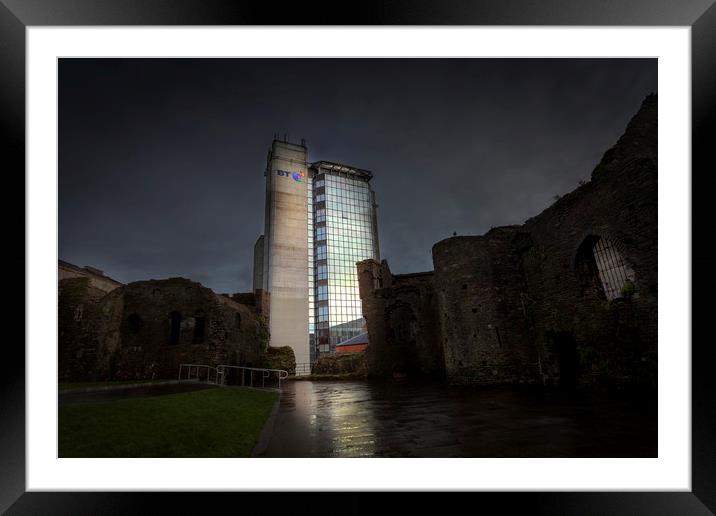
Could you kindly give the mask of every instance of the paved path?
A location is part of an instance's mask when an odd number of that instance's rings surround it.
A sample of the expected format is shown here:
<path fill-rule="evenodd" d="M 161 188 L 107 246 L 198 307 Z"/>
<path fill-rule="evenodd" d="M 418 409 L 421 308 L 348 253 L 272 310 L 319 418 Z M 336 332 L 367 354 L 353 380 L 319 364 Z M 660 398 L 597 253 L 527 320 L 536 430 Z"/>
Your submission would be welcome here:
<path fill-rule="evenodd" d="M 439 384 L 415 384 L 407 382 L 326 382 L 290 381 L 285 384 L 272 436 L 263 456 L 274 457 L 646 457 L 657 455 L 656 401 L 600 399 L 564 395 L 558 391 L 494 389 L 475 390 L 452 388 Z"/>
<path fill-rule="evenodd" d="M 185 383 L 183 384 L 174 383 L 170 384 L 149 384 L 139 387 L 117 388 L 80 392 L 59 392 L 59 405 L 82 403 L 103 402 L 131 398 L 149 397 L 170 394 L 187 392 L 212 388 L 216 388 L 218 386 L 201 383 Z"/>

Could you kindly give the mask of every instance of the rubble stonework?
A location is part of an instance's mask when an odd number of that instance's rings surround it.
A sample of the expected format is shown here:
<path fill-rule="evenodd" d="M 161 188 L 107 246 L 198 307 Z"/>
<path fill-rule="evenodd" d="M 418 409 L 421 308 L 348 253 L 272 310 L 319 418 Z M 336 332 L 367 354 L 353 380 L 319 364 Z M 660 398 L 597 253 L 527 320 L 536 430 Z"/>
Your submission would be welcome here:
<path fill-rule="evenodd" d="M 92 287 L 87 278 L 72 278 L 59 281 L 59 381 L 94 381 L 177 378 L 180 363 L 219 365 L 254 365 L 260 362 L 268 344 L 268 336 L 262 316 L 256 314 L 254 309 L 217 294 L 198 283 L 182 278 L 133 282 L 104 293 Z"/>
<path fill-rule="evenodd" d="M 355 352 L 353 353 L 345 353 L 325 354 L 321 356 L 314 365 L 311 372 L 312 376 L 349 377 L 353 379 L 365 377 L 365 357 L 364 352 Z"/>
<path fill-rule="evenodd" d="M 598 383 L 656 385 L 657 351 L 657 96 L 649 95 L 615 146 L 606 152 L 589 180 L 522 225 L 494 228 L 482 236 L 453 236 L 433 245 L 434 274 L 391 276 L 386 262 L 365 261 L 357 263 L 363 311 L 367 321 L 370 344 L 365 354 L 369 374 L 388 374 L 395 365 L 417 371 L 437 361 L 451 383 L 463 384 L 558 382 L 569 385 Z M 594 249 L 599 241 L 612 247 L 633 275 L 620 291 L 607 298 L 595 260 Z"/>
<path fill-rule="evenodd" d="M 517 227 L 495 228 L 483 236 L 467 237 L 455 237 L 440 242 L 432 248 L 438 297 L 438 316 L 445 357 L 446 376 L 454 383 L 521 383 L 534 381 L 538 359 L 522 308 L 527 286 L 513 253 L 513 241 L 518 234 Z"/>
<path fill-rule="evenodd" d="M 440 344 L 436 318 L 437 302 L 433 286 L 433 272 L 398 275 L 392 275 L 386 261 L 379 263 L 373 260 L 358 261 L 359 286 L 364 314 L 368 330 L 370 344 L 365 351 L 365 361 L 370 374 L 383 375 L 397 373 L 407 373 L 421 375 L 442 375 L 444 371 L 443 350 Z"/>
<path fill-rule="evenodd" d="M 91 286 L 104 292 L 108 292 L 123 285 L 122 283 L 111 278 L 105 275 L 104 272 L 90 266 L 80 267 L 65 261 L 59 259 L 58 264 L 58 281 L 71 278 L 88 278 Z"/>
<path fill-rule="evenodd" d="M 262 315 L 268 320 L 269 314 L 270 296 L 268 291 L 261 289 L 254 290 L 256 291 L 246 293 L 222 294 L 223 296 L 227 297 L 240 304 L 250 307 L 252 307 L 257 314 Z"/>

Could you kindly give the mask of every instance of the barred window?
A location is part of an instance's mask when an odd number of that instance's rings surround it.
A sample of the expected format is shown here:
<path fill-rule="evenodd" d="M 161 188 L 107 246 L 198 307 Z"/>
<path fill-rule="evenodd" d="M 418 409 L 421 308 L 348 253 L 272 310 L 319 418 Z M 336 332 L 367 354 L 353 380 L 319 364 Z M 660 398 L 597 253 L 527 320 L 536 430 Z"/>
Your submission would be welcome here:
<path fill-rule="evenodd" d="M 611 240 L 594 235 L 589 235 L 584 241 L 577 252 L 576 271 L 581 280 L 583 295 L 595 295 L 611 300 L 630 295 L 634 290 L 634 272 L 624 260 L 618 244 Z"/>
<path fill-rule="evenodd" d="M 629 281 L 633 286 L 634 274 L 624 261 L 616 245 L 611 241 L 601 237 L 596 243 L 593 249 L 593 253 L 599 276 L 604 292 L 608 300 L 616 299 L 623 296 L 626 287 Z"/>

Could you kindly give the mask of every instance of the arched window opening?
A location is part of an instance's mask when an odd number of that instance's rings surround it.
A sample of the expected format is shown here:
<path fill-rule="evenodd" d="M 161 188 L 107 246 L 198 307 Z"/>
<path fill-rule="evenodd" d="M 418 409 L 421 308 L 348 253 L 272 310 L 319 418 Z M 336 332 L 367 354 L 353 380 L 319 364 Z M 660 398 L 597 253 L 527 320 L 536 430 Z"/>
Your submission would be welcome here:
<path fill-rule="evenodd" d="M 618 246 L 614 241 L 601 237 L 592 235 L 586 238 L 577 252 L 577 272 L 581 277 L 584 290 L 594 289 L 603 297 L 610 301 L 633 294 L 635 276 L 633 271 L 624 260 Z"/>
<path fill-rule="evenodd" d="M 196 344 L 203 343 L 205 339 L 206 320 L 205 313 L 201 310 L 196 310 L 194 318 L 194 326 L 193 343 Z"/>
<path fill-rule="evenodd" d="M 139 333 L 141 325 L 141 319 L 139 315 L 135 313 L 131 313 L 127 319 L 129 332 L 132 334 L 136 334 Z"/>
<path fill-rule="evenodd" d="M 593 252 L 603 290 L 608 300 L 615 299 L 619 297 L 623 297 L 627 291 L 632 291 L 634 282 L 634 273 L 626 264 L 622 256 L 614 242 L 604 238 L 600 238 L 594 247 Z"/>
<path fill-rule="evenodd" d="M 170 334 L 169 345 L 178 345 L 180 340 L 180 336 L 182 316 L 179 312 L 173 311 L 170 315 Z"/>
<path fill-rule="evenodd" d="M 235 326 L 237 330 L 240 330 L 241 328 L 241 314 L 237 312 L 235 315 Z"/>
<path fill-rule="evenodd" d="M 412 309 L 406 306 L 401 306 L 391 313 L 390 317 L 391 327 L 395 329 L 394 334 L 395 341 L 406 344 L 415 342 L 417 331 L 417 321 Z"/>

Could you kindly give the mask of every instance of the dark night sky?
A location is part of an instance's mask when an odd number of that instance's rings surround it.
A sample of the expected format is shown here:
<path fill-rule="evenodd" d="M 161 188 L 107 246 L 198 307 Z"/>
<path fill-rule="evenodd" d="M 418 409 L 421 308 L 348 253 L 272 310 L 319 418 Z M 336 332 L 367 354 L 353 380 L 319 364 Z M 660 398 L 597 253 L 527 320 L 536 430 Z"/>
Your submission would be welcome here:
<path fill-rule="evenodd" d="M 311 160 L 337 161 L 374 171 L 381 252 L 395 274 L 432 269 L 431 246 L 451 234 L 481 234 L 495 226 L 520 223 L 549 206 L 555 195 L 567 193 L 588 178 L 604 151 L 614 144 L 648 92 L 657 92 L 657 64 L 655 59 L 414 59 L 403 60 L 312 59 L 63 59 L 59 69 L 59 258 L 82 266 L 91 264 L 121 282 L 177 276 L 189 277 L 221 293 L 251 290 L 253 243 L 263 231 L 265 159 L 274 133 L 287 134 L 293 142 L 305 137 Z"/>

